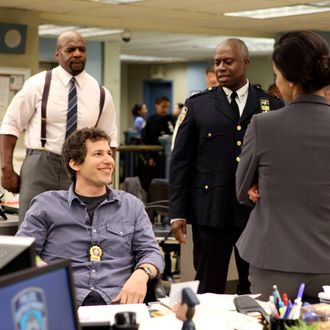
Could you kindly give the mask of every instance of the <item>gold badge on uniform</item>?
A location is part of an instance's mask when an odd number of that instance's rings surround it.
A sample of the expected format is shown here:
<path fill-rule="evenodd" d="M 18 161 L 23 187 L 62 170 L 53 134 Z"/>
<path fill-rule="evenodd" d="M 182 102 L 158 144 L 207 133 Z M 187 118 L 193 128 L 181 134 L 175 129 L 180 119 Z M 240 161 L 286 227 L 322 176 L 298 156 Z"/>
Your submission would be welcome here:
<path fill-rule="evenodd" d="M 270 109 L 269 100 L 267 99 L 261 98 L 260 101 L 260 108 L 262 112 L 266 112 L 270 111 Z"/>
<path fill-rule="evenodd" d="M 185 106 L 184 106 L 179 116 L 177 122 L 177 124 L 179 127 L 185 118 L 188 111 L 188 108 Z"/>
<path fill-rule="evenodd" d="M 101 261 L 103 255 L 103 251 L 100 245 L 95 244 L 91 244 L 88 251 L 89 260 L 91 261 L 95 261 L 97 262 Z"/>

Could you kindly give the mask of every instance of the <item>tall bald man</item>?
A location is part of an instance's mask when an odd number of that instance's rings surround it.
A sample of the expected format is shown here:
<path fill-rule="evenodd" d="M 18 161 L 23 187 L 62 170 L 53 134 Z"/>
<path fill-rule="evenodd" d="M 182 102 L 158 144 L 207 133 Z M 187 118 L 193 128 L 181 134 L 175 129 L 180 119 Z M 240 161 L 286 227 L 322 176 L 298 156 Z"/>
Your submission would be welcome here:
<path fill-rule="evenodd" d="M 244 42 L 238 39 L 227 39 L 216 47 L 214 58 L 214 65 L 219 87 L 212 88 L 191 97 L 187 100 L 178 120 L 178 129 L 171 158 L 170 175 L 170 213 L 173 232 L 176 238 L 180 243 L 184 243 L 186 238 L 186 222 L 192 224 L 193 240 L 194 245 L 193 256 L 194 266 L 196 270 L 196 278 L 200 281 L 199 292 L 223 293 L 225 289 L 228 267 L 231 254 L 234 248 L 239 278 L 238 294 L 249 293 L 248 270 L 249 266 L 238 254 L 235 244 L 247 222 L 251 208 L 238 203 L 235 192 L 235 174 L 239 158 L 241 146 L 246 129 L 254 113 L 266 112 L 283 106 L 282 101 L 251 85 L 247 78 L 247 71 L 249 63 L 249 55 L 248 50 Z"/>
<path fill-rule="evenodd" d="M 66 137 L 78 128 L 97 126 L 105 131 L 111 137 L 111 146 L 114 150 L 118 146 L 117 139 L 116 112 L 111 94 L 106 88 L 100 87 L 97 81 L 84 70 L 87 57 L 86 43 L 83 37 L 78 33 L 72 31 L 61 34 L 57 40 L 55 55 L 59 65 L 51 71 L 45 71 L 37 74 L 28 79 L 21 90 L 15 95 L 6 112 L 0 130 L 0 151 L 2 175 L 1 183 L 4 188 L 13 193 L 19 193 L 19 223 L 21 223 L 33 197 L 45 191 L 68 189 L 70 183 L 61 161 L 61 147 Z M 13 164 L 13 155 L 17 140 L 22 131 L 25 131 L 25 139 L 26 155 L 19 176 L 15 171 Z"/>

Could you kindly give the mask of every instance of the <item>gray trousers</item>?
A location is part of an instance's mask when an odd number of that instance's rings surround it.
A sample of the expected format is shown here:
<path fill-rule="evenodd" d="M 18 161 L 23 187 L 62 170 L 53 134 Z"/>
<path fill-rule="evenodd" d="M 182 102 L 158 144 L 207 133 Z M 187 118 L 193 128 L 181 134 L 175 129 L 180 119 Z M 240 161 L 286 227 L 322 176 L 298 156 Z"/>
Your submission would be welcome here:
<path fill-rule="evenodd" d="M 287 272 L 273 270 L 261 269 L 250 265 L 249 272 L 249 280 L 251 284 L 251 293 L 255 294 L 262 293 L 262 295 L 256 299 L 258 299 L 266 301 L 269 300 L 269 296 L 272 295 L 273 289 L 273 285 L 277 285 L 278 289 L 281 293 L 285 292 L 292 301 L 296 298 L 299 287 L 301 283 L 305 284 L 304 296 L 303 301 L 309 301 L 313 303 L 319 302 L 318 293 L 323 291 L 322 285 L 329 285 L 330 281 L 330 273 L 309 273 Z"/>
<path fill-rule="evenodd" d="M 19 200 L 19 226 L 22 222 L 26 212 L 30 206 L 31 200 L 40 193 L 51 190 L 67 190 L 71 183 L 62 163 L 61 155 L 55 154 L 48 151 L 35 149 L 27 149 L 26 155 L 21 168 L 20 178 L 21 182 Z"/>

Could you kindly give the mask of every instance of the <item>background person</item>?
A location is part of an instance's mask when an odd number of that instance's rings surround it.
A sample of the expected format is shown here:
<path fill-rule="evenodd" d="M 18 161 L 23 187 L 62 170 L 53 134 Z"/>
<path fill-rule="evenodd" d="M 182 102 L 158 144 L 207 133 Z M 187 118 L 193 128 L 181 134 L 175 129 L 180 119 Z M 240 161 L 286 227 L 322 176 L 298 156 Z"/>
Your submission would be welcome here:
<path fill-rule="evenodd" d="M 170 107 L 170 101 L 168 97 L 164 96 L 159 96 L 155 101 L 156 113 L 152 115 L 148 118 L 145 126 L 142 132 L 142 142 L 147 145 L 160 145 L 159 137 L 166 135 L 172 135 L 174 130 L 175 123 L 175 119 L 173 115 L 169 113 Z M 145 165 L 143 169 L 141 167 L 140 176 L 141 184 L 146 191 L 150 191 L 149 190 L 150 183 L 153 178 L 162 177 L 164 176 L 163 169 L 163 157 L 157 152 L 153 152 L 145 153 L 144 161 Z"/>
<path fill-rule="evenodd" d="M 109 188 L 115 164 L 110 146 L 109 136 L 103 131 L 96 128 L 84 128 L 73 133 L 64 143 L 62 154 L 64 165 L 73 182 L 68 191 L 47 191 L 34 198 L 22 224 L 16 236 L 27 236 L 36 238 L 36 249 L 38 254 L 44 262 L 48 263 L 63 259 L 70 259 L 73 269 L 78 305 L 110 304 L 117 303 L 142 303 L 146 294 L 148 281 L 157 276 L 163 269 L 163 258 L 155 238 L 150 221 L 144 209 L 143 203 L 131 194 Z"/>
<path fill-rule="evenodd" d="M 176 103 L 173 109 L 173 115 L 175 119 L 176 121 L 179 116 L 184 106 L 184 104 L 182 103 Z"/>
<path fill-rule="evenodd" d="M 206 84 L 208 89 L 211 88 L 215 87 L 219 85 L 216 74 L 214 66 L 212 65 L 213 66 L 209 66 L 205 71 L 205 78 Z"/>
<path fill-rule="evenodd" d="M 142 128 L 143 129 L 146 123 L 146 121 L 145 117 L 146 117 L 148 113 L 148 109 L 146 105 L 137 103 L 134 106 L 132 109 L 132 113 L 134 120 L 134 128 L 141 137 Z"/>
<path fill-rule="evenodd" d="M 267 91 L 274 96 L 280 98 L 278 99 L 283 99 L 283 97 L 279 89 L 276 85 L 275 83 L 274 83 L 269 86 Z"/>
<path fill-rule="evenodd" d="M 262 293 L 262 299 L 268 299 L 274 283 L 291 298 L 295 298 L 301 281 L 306 284 L 305 295 L 317 300 L 317 295 L 322 289 L 322 285 L 330 284 L 330 155 L 330 105 L 323 96 L 323 87 L 330 83 L 330 68 L 329 45 L 315 33 L 304 31 L 286 33 L 276 41 L 273 54 L 274 71 L 276 75 L 276 83 L 284 98 L 291 102 L 281 110 L 264 115 L 257 115 L 253 117 L 245 136 L 241 157 L 236 176 L 236 188 L 239 201 L 247 205 L 251 205 L 250 199 L 256 201 L 256 205 L 251 214 L 248 223 L 237 244 L 241 257 L 251 264 L 249 276 L 252 293 Z"/>
<path fill-rule="evenodd" d="M 172 135 L 174 129 L 175 121 L 173 115 L 169 113 L 170 105 L 170 101 L 168 97 L 164 96 L 159 96 L 155 101 L 156 113 L 152 115 L 148 118 L 145 126 L 142 133 L 142 138 L 144 143 L 148 145 L 160 145 L 159 137 L 166 134 Z"/>
<path fill-rule="evenodd" d="M 249 55 L 248 50 L 244 42 L 238 39 L 228 39 L 218 45 L 215 51 L 214 60 L 219 87 L 208 90 L 195 95 L 186 100 L 185 107 L 178 120 L 178 129 L 171 158 L 170 175 L 170 214 L 174 236 L 180 243 L 184 243 L 186 238 L 186 221 L 192 225 L 193 239 L 194 246 L 193 255 L 194 266 L 196 270 L 196 279 L 200 280 L 199 293 L 211 292 L 216 293 L 224 293 L 230 257 L 235 244 L 246 224 L 251 208 L 238 203 L 235 192 L 235 173 L 239 159 L 240 149 L 244 134 L 252 116 L 256 113 L 281 107 L 283 103 L 278 99 L 251 85 L 246 77 L 249 61 Z M 249 293 L 248 270 L 248 264 L 240 258 L 235 247 L 235 255 L 239 278 L 239 293 Z M 236 107 L 230 105 L 232 92 L 237 93 L 235 97 Z"/>
<path fill-rule="evenodd" d="M 116 112 L 112 98 L 109 91 L 105 89 L 105 99 L 101 114 L 100 105 L 100 88 L 98 83 L 94 78 L 84 71 L 87 55 L 85 41 L 79 33 L 73 32 L 65 32 L 58 37 L 55 53 L 59 66 L 52 70 L 48 100 L 46 106 L 46 115 L 44 135 L 44 147 L 41 141 L 42 136 L 41 129 L 41 108 L 45 83 L 46 71 L 37 74 L 26 81 L 22 89 L 16 94 L 8 108 L 3 120 L 0 131 L 0 150 L 2 174 L 1 184 L 4 188 L 13 193 L 20 193 L 19 200 L 19 223 L 21 223 L 33 197 L 44 191 L 55 189 L 67 189 L 70 184 L 61 161 L 61 148 L 66 135 L 69 91 L 71 86 L 71 80 L 74 76 L 75 80 L 77 107 L 77 128 L 96 125 L 106 131 L 111 137 L 113 152 L 117 146 Z M 27 152 L 21 170 L 20 177 L 15 171 L 13 165 L 13 154 L 17 139 L 22 131 L 25 131 L 25 145 Z"/>

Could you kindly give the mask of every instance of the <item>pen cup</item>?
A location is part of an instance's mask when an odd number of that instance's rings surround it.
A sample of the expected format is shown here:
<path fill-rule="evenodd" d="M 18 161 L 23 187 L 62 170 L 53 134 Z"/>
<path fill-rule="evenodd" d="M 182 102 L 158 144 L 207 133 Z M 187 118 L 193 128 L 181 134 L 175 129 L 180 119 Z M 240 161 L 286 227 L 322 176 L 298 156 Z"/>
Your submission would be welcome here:
<path fill-rule="evenodd" d="M 272 318 L 270 321 L 270 330 L 286 330 L 298 325 L 299 324 L 299 320 L 284 319 L 280 319 Z"/>

